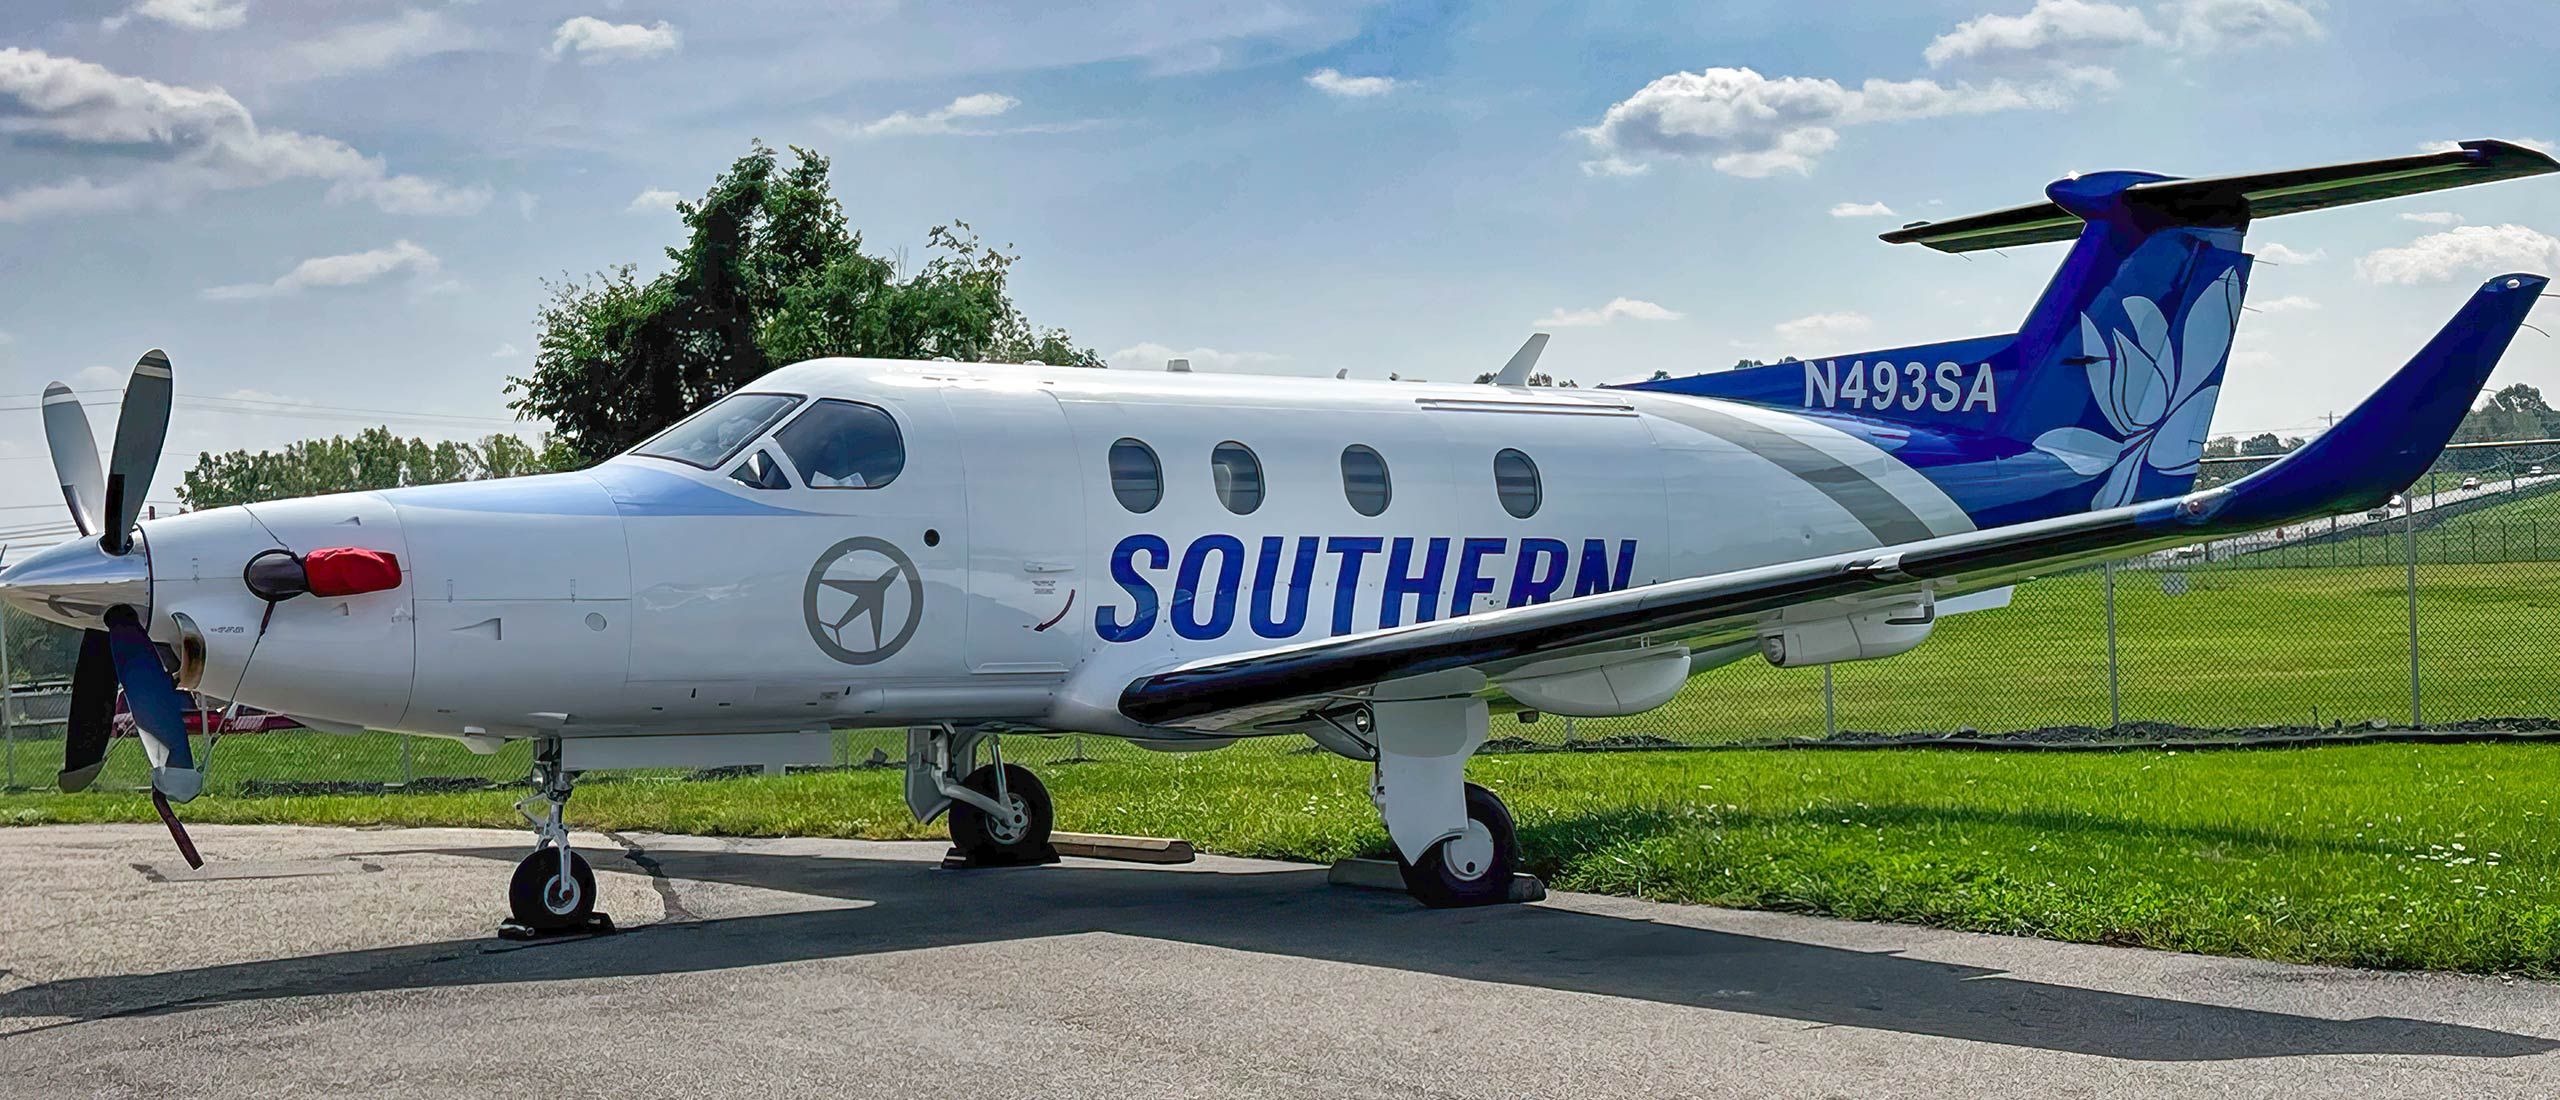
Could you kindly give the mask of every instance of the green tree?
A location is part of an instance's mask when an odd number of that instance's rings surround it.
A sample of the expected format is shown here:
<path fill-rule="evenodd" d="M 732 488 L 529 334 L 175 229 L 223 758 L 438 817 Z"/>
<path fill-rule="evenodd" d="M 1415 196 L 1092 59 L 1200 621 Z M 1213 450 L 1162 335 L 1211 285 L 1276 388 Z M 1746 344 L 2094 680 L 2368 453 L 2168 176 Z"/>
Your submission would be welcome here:
<path fill-rule="evenodd" d="M 674 267 L 644 283 L 628 265 L 550 287 L 551 297 L 536 317 L 541 331 L 532 372 L 509 380 L 514 410 L 553 422 L 559 447 L 583 464 L 608 458 L 778 365 L 827 356 L 1020 362 L 1099 367 L 1102 359 L 1058 329 L 1034 327 L 1012 303 L 1007 286 L 1016 255 L 982 243 L 964 221 L 936 227 L 928 233 L 928 260 L 911 272 L 889 257 L 867 253 L 830 188 L 828 159 L 796 146 L 786 167 L 774 150 L 756 141 L 697 201 L 678 203 L 688 238 L 666 252 Z"/>
<path fill-rule="evenodd" d="M 1541 371 L 1533 371 L 1524 383 L 1528 386 L 1537 387 L 1578 388 L 1578 383 L 1569 379 L 1560 382 L 1547 372 Z M 1497 372 L 1485 372 L 1478 375 L 1473 381 L 1478 384 L 1491 384 L 1497 376 Z"/>
<path fill-rule="evenodd" d="M 318 494 L 521 475 L 562 468 L 555 448 L 534 446 L 513 435 L 498 433 L 474 442 L 430 442 L 422 438 L 398 438 L 388 427 L 373 427 L 354 434 L 300 441 L 275 451 L 203 453 L 184 476 L 177 493 L 187 508 L 199 509 Z"/>
<path fill-rule="evenodd" d="M 22 613 L 14 608 L 0 608 L 0 617 L 4 615 L 9 677 L 13 685 L 68 679 L 72 674 L 80 642 L 79 631 Z"/>

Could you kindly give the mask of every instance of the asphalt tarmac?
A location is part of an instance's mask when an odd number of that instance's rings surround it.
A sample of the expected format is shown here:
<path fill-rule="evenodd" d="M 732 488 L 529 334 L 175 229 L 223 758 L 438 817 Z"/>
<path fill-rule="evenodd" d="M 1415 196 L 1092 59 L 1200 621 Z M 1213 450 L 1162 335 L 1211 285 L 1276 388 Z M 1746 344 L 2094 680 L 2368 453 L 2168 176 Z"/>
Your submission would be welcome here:
<path fill-rule="evenodd" d="M 1312 1097 L 2240 1097 L 2560 1096 L 2560 984 L 2315 968 L 1561 894 L 1535 905 L 1435 913 L 1391 892 L 1326 886 L 1322 868 L 1210 857 L 1173 869 L 1077 860 L 1046 868 L 942 872 L 938 845 L 580 834 L 621 934 L 519 945 L 490 934 L 526 835 L 499 831 L 203 827 L 195 832 L 212 865 L 189 873 L 156 826 L 0 828 L 0 1096 L 487 1096 Z"/>

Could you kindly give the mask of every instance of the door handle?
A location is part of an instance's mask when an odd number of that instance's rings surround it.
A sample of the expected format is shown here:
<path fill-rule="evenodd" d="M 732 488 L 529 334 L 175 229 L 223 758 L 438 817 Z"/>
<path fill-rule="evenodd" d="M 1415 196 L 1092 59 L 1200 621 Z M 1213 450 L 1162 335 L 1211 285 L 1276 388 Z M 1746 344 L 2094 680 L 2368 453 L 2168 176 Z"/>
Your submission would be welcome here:
<path fill-rule="evenodd" d="M 1074 567 L 1068 563 L 1036 562 L 1024 562 L 1023 571 L 1030 573 L 1056 573 L 1072 571 Z"/>

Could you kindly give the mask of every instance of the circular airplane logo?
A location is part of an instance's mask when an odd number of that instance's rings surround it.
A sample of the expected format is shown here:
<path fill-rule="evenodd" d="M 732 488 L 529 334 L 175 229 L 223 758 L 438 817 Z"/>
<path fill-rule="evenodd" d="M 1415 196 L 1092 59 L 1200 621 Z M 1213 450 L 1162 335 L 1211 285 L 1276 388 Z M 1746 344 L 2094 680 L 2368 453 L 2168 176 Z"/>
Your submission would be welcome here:
<path fill-rule="evenodd" d="M 895 654 L 911 639 L 921 620 L 924 585 L 912 561 L 890 542 L 867 536 L 842 540 L 820 555 L 808 575 L 803 594 L 804 619 L 814 643 L 831 658 L 851 666 L 878 663 Z"/>

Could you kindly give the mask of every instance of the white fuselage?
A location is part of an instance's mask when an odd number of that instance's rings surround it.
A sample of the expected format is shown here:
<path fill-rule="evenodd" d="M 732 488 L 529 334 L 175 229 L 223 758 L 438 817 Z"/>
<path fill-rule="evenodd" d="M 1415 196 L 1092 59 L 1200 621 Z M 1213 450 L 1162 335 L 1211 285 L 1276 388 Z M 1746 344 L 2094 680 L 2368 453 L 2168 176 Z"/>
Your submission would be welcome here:
<path fill-rule="evenodd" d="M 769 731 L 947 721 L 1162 737 L 1120 718 L 1112 703 L 1130 678 L 1189 659 L 1969 530 L 1964 512 L 1925 479 L 1873 446 L 1799 416 L 1711 400 L 1648 393 L 841 359 L 785 367 L 740 391 L 803 397 L 784 426 L 823 398 L 874 406 L 894 420 L 904 465 L 886 485 L 815 487 L 769 430 L 712 468 L 633 454 L 580 473 L 337 495 L 214 510 L 148 522 L 154 635 L 175 641 L 182 616 L 203 642 L 201 691 L 325 723 L 448 735 Z M 398 554 L 405 583 L 392 590 L 342 598 L 294 597 L 267 610 L 239 580 L 248 556 L 279 543 L 295 551 L 354 545 Z M 1142 442 L 1160 470 L 1153 507 L 1134 512 L 1116 491 L 1109 455 L 1120 439 Z M 1263 498 L 1245 515 L 1224 504 L 1212 456 L 1226 442 L 1249 449 Z M 1345 448 L 1370 448 L 1385 468 L 1385 508 L 1367 516 L 1346 491 Z M 783 468 L 789 488 L 750 488 L 730 471 L 760 448 Z M 1535 469 L 1506 504 L 1496 485 L 1496 452 L 1516 449 Z M 1228 467 L 1228 497 L 1251 488 Z"/>

